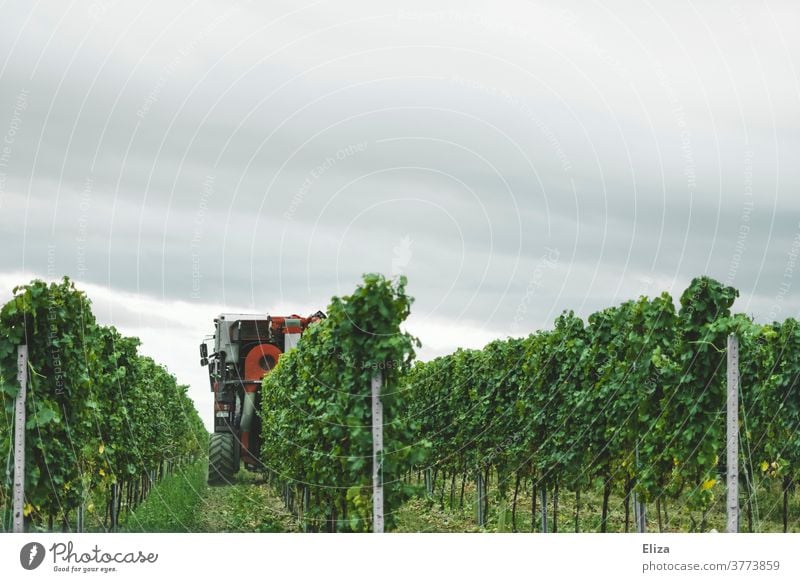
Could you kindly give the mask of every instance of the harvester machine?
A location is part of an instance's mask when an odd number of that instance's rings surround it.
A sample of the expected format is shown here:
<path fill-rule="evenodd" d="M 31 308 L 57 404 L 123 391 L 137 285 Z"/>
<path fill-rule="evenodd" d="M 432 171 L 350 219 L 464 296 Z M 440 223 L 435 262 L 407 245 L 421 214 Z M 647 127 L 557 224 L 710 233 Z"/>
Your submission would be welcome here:
<path fill-rule="evenodd" d="M 208 367 L 211 390 L 214 394 L 214 431 L 210 436 L 209 452 L 208 482 L 212 485 L 230 484 L 243 463 L 248 470 L 258 471 L 263 468 L 259 455 L 261 436 L 261 420 L 258 413 L 260 402 L 260 389 L 263 377 L 273 369 L 282 354 L 294 348 L 307 327 L 326 317 L 324 313 L 318 312 L 310 317 L 257 315 L 224 313 L 214 319 L 214 336 L 200 344 L 201 365 Z M 209 353 L 208 341 L 213 339 L 213 352 Z"/>

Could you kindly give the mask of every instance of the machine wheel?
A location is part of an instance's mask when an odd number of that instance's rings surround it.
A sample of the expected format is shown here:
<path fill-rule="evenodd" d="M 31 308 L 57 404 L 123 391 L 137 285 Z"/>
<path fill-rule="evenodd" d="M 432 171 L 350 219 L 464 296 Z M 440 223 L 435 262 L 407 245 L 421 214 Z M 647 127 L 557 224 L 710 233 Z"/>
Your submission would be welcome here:
<path fill-rule="evenodd" d="M 238 472 L 240 463 L 239 444 L 236 438 L 232 433 L 226 432 L 212 433 L 210 438 L 209 451 L 208 485 L 224 485 L 232 483 L 234 474 Z"/>

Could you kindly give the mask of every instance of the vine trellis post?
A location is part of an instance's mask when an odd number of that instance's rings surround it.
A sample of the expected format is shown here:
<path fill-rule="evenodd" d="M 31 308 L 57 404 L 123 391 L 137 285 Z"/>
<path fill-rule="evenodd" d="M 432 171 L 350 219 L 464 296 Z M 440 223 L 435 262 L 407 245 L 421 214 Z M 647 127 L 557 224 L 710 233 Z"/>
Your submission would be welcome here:
<path fill-rule="evenodd" d="M 19 388 L 15 404 L 14 470 L 13 495 L 13 533 L 24 533 L 24 498 L 25 476 L 25 439 L 26 417 L 27 372 L 28 362 L 28 345 L 19 345 L 18 349 L 17 368 L 17 377 Z"/>
<path fill-rule="evenodd" d="M 641 496 L 634 491 L 633 497 L 634 503 L 634 509 L 636 528 L 637 533 L 646 533 L 646 506 L 644 501 L 642 501 Z M 639 448 L 638 443 L 635 446 L 635 463 L 637 474 L 639 470 Z"/>
<path fill-rule="evenodd" d="M 381 391 L 383 382 L 382 373 L 378 372 L 372 377 L 371 384 L 372 414 L 373 468 L 373 533 L 384 533 L 384 517 L 383 470 L 383 407 L 381 399 Z"/>
<path fill-rule="evenodd" d="M 740 378 L 739 373 L 739 348 L 738 337 L 730 333 L 727 344 L 727 447 L 727 532 L 736 533 L 739 529 L 738 471 L 738 395 Z"/>

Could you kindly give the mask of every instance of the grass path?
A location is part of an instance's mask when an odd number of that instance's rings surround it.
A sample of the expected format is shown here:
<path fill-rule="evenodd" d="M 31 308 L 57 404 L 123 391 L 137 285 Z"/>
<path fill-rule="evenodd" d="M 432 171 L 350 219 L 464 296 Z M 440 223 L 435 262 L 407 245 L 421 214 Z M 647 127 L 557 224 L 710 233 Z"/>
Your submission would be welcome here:
<path fill-rule="evenodd" d="M 270 532 L 299 532 L 299 526 L 293 516 L 284 509 L 279 498 L 260 476 L 241 470 L 237 475 L 235 484 L 216 487 L 206 487 L 204 498 L 196 510 L 196 531 L 205 532 L 236 532 L 247 533 Z"/>
<path fill-rule="evenodd" d="M 236 532 L 247 533 L 270 532 L 291 532 L 299 530 L 296 520 L 285 510 L 273 490 L 257 475 L 243 471 L 238 472 L 234 483 L 226 486 L 210 487 L 206 484 L 206 467 L 204 461 L 185 468 L 180 468 L 156 485 L 143 503 L 128 515 L 124 516 L 120 531 L 135 532 L 173 532 L 177 533 L 212 532 Z"/>

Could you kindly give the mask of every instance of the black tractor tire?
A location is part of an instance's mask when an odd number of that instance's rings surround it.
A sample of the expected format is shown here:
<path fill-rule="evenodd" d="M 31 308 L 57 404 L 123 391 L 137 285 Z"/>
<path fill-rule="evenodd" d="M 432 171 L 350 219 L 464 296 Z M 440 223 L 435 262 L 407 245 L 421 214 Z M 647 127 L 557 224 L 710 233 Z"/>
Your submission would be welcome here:
<path fill-rule="evenodd" d="M 230 432 L 211 433 L 209 448 L 208 485 L 226 485 L 232 483 L 234 475 L 238 472 L 240 463 L 240 452 L 238 439 Z"/>

